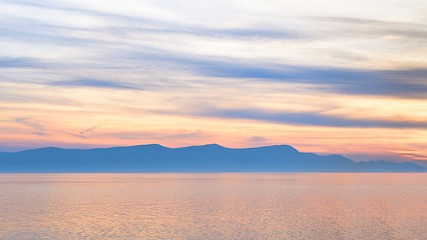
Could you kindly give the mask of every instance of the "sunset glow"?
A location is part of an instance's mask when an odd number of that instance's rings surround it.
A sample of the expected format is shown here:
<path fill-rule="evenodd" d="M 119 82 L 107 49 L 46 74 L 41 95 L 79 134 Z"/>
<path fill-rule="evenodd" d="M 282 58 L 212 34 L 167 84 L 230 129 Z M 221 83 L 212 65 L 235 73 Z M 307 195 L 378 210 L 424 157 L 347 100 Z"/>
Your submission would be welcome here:
<path fill-rule="evenodd" d="M 229 147 L 246 147 L 288 143 L 303 152 L 344 154 L 355 160 L 427 160 L 427 1 L 418 0 L 338 1 L 298 1 L 294 0 L 232 1 L 102 1 L 60 0 L 56 1 L 6 0 L 0 3 L 0 141 L 0 151 L 15 151 L 39 147 L 54 146 L 70 148 L 85 148 L 156 143 L 171 147 L 216 143 Z"/>

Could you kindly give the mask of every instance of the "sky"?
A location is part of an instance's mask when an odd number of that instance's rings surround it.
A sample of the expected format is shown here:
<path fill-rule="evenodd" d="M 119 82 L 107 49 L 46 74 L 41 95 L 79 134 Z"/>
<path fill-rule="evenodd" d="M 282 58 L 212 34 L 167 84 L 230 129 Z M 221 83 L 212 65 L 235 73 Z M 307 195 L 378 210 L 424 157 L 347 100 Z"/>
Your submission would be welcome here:
<path fill-rule="evenodd" d="M 351 157 L 356 160 L 427 160 L 427 0 L 271 0 L 231 1 L 215 0 L 193 1 L 169 0 L 124 0 L 118 1 L 88 0 L 0 0 L 0 151 L 11 151 L 50 146 L 73 148 L 88 148 L 157 143 L 171 147 L 217 143 L 227 147 L 249 147 L 278 144 L 289 144 L 301 151 L 325 154 L 336 153 Z"/>

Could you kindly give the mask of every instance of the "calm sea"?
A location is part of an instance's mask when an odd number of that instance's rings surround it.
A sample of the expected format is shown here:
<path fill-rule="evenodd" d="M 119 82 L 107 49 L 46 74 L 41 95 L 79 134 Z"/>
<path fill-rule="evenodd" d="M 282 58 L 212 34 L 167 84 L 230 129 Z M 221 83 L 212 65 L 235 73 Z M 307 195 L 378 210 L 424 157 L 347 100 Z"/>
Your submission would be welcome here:
<path fill-rule="evenodd" d="M 378 173 L 266 174 L 245 174 L 42 174 L 0 174 L 0 239 L 213 239 L 396 239 L 427 239 L 427 174 Z"/>

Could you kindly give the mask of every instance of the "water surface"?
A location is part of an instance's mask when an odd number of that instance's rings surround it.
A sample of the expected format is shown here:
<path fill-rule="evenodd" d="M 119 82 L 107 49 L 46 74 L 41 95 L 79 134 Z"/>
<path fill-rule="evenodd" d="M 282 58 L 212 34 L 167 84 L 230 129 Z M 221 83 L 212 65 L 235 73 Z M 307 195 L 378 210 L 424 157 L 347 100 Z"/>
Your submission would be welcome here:
<path fill-rule="evenodd" d="M 0 239 L 211 239 L 424 239 L 427 234 L 427 174 L 418 173 L 323 173 L 271 174 L 252 173 L 248 174 L 4 174 L 0 175 Z"/>

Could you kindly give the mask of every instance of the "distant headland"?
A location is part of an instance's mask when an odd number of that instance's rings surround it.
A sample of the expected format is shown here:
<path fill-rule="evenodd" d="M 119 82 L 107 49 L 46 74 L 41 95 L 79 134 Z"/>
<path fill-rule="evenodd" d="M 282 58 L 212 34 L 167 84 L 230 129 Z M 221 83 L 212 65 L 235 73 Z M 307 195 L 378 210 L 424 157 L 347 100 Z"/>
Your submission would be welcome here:
<path fill-rule="evenodd" d="M 249 148 L 228 148 L 215 144 L 174 148 L 170 148 L 155 144 L 124 147 L 101 148 L 87 149 L 66 149 L 49 147 L 10 153 L 0 153 L 0 172 L 7 173 L 64 173 L 97 172 L 425 172 L 426 168 L 412 162 L 394 162 L 380 161 L 358 162 L 339 155 L 322 155 L 300 152 L 291 146 L 287 145 L 279 145 Z"/>

